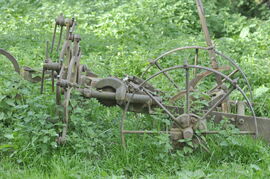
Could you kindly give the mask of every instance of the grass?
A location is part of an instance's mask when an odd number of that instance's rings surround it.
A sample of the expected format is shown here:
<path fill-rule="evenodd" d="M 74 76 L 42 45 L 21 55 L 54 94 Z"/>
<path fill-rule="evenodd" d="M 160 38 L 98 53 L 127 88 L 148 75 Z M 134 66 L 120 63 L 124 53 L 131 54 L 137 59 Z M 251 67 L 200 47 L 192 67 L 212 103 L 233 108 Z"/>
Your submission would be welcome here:
<path fill-rule="evenodd" d="M 123 178 L 129 177 L 162 178 L 244 178 L 267 178 L 269 175 L 267 162 L 269 162 L 267 151 L 262 151 L 262 146 L 266 148 L 265 144 L 259 142 L 255 142 L 250 139 L 245 139 L 245 143 L 237 147 L 231 147 L 220 149 L 216 148 L 208 154 L 198 151 L 188 156 L 181 156 L 172 154 L 168 155 L 169 159 L 160 160 L 155 158 L 158 154 L 151 151 L 152 148 L 148 145 L 143 143 L 139 146 L 129 146 L 125 151 L 119 146 L 115 147 L 102 157 L 102 159 L 94 159 L 79 156 L 75 154 L 69 155 L 60 152 L 55 154 L 48 159 L 41 158 L 35 163 L 28 165 L 18 164 L 14 165 L 14 162 L 10 162 L 10 159 L 4 159 L 1 163 L 1 177 L 4 178 L 94 178 L 98 177 Z M 247 156 L 243 156 L 244 152 Z M 232 154 L 234 152 L 239 154 Z"/>
<path fill-rule="evenodd" d="M 50 92 L 49 80 L 47 81 L 44 95 L 39 95 L 39 84 L 32 84 L 23 80 L 12 72 L 11 64 L 6 63 L 6 59 L 0 56 L 0 128 L 0 178 L 268 178 L 270 174 L 269 164 L 270 160 L 268 144 L 260 140 L 256 140 L 247 136 L 232 136 L 224 135 L 207 137 L 209 152 L 199 149 L 192 151 L 187 149 L 173 152 L 167 135 L 153 135 L 127 136 L 127 147 L 123 148 L 120 141 L 119 126 L 122 111 L 118 107 L 108 108 L 101 105 L 95 100 L 84 100 L 76 95 L 72 96 L 72 103 L 75 107 L 71 118 L 68 143 L 61 147 L 56 144 L 55 139 L 60 123 L 52 123 L 48 119 L 56 120 L 55 111 L 54 93 Z M 42 1 L 32 0 L 22 1 L 14 0 L 0 1 L 0 18 L 2 22 L 0 29 L 0 47 L 9 51 L 17 58 L 20 64 L 36 68 L 40 68 L 43 62 L 45 41 L 52 38 L 53 19 L 62 12 L 68 17 L 74 16 L 79 24 L 76 32 L 82 36 L 81 48 L 83 52 L 82 63 L 87 65 L 96 73 L 103 77 L 108 76 L 116 76 L 123 77 L 127 74 L 140 76 L 145 69 L 149 59 L 153 59 L 161 53 L 176 47 L 190 45 L 205 45 L 193 0 L 178 1 L 174 0 L 124 1 L 114 0 L 104 1 L 100 0 L 92 1 L 54 1 L 46 0 Z M 214 0 L 204 2 L 212 37 L 218 49 L 236 59 L 238 64 L 244 69 L 252 84 L 255 95 L 256 111 L 257 115 L 270 117 L 269 113 L 270 105 L 270 79 L 268 54 L 269 50 L 269 20 L 265 8 L 260 11 L 266 17 L 249 17 L 236 11 L 238 6 L 232 6 L 231 1 L 225 6 Z M 164 118 L 130 113 L 128 117 L 127 126 L 132 129 L 141 127 L 150 128 L 154 125 L 158 125 Z M 191 57 L 186 54 L 180 54 L 171 57 L 164 61 L 164 66 L 171 66 L 181 62 L 182 58 Z M 201 55 L 202 63 L 206 63 L 207 55 Z M 238 93 L 233 95 L 234 99 L 241 99 Z M 156 120 L 157 124 L 152 123 L 151 118 Z"/>

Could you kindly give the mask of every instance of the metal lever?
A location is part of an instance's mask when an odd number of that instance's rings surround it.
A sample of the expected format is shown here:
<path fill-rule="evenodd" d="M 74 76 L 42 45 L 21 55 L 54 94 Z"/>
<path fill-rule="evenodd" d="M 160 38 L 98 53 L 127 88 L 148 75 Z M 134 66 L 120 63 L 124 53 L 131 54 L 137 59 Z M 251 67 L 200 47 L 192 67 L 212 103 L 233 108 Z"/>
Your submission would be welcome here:
<path fill-rule="evenodd" d="M 46 70 L 44 65 L 43 63 L 42 75 L 41 82 L 41 86 L 40 93 L 42 94 L 43 93 L 44 85 L 45 72 Z M 48 50 L 49 43 L 50 42 L 46 41 L 46 46 L 45 55 L 45 59 L 44 63 L 47 63 L 48 57 L 49 59 Z"/>
<path fill-rule="evenodd" d="M 41 86 L 40 93 L 42 94 L 43 93 L 44 83 L 45 70 L 43 66 L 42 75 L 41 82 Z"/>
<path fill-rule="evenodd" d="M 60 34 L 59 39 L 57 45 L 57 52 L 59 49 L 62 37 L 63 27 L 64 26 L 66 26 L 66 23 L 63 15 L 61 12 L 60 16 L 58 16 L 55 20 L 55 24 L 53 36 L 51 47 L 51 49 L 50 53 L 52 54 L 54 46 L 56 36 L 57 26 L 60 26 Z"/>

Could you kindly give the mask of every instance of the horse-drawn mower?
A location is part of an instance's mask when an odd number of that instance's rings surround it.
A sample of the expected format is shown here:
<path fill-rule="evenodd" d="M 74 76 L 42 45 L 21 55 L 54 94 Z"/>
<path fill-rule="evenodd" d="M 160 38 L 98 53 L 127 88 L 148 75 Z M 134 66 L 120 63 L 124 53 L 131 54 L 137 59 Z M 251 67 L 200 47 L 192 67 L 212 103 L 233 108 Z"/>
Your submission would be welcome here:
<path fill-rule="evenodd" d="M 40 76 L 32 77 L 32 75 L 37 72 L 28 67 L 21 68 L 16 60 L 11 54 L 0 48 L 0 54 L 6 56 L 12 63 L 16 72 L 23 76 L 25 80 L 41 84 L 41 94 L 44 90 L 44 81 L 50 79 L 52 88 L 55 93 L 56 107 L 57 114 L 64 125 L 56 141 L 60 144 L 65 143 L 68 132 L 68 126 L 72 110 L 70 107 L 70 99 L 75 91 L 79 92 L 84 99 L 96 98 L 103 106 L 118 106 L 123 109 L 123 115 L 120 123 L 121 139 L 124 146 L 125 142 L 125 136 L 128 134 L 155 134 L 164 133 L 169 134 L 173 144 L 176 147 L 181 147 L 185 141 L 201 142 L 201 135 L 211 135 L 221 133 L 217 130 L 210 130 L 208 124 L 210 120 L 217 123 L 226 119 L 240 130 L 232 134 L 254 135 L 270 142 L 270 120 L 266 118 L 256 117 L 253 106 L 252 97 L 252 89 L 247 77 L 241 68 L 237 65 L 236 61 L 218 51 L 212 43 L 208 30 L 201 0 L 196 0 L 196 3 L 200 20 L 207 44 L 205 47 L 199 46 L 187 46 L 173 49 L 162 54 L 151 60 L 148 66 L 140 77 L 132 76 L 125 76 L 124 78 L 112 77 L 108 77 L 102 78 L 95 74 L 85 65 L 81 63 L 81 54 L 83 53 L 80 47 L 81 36 L 75 33 L 75 28 L 77 24 L 74 18 L 70 19 L 66 18 L 62 15 L 56 18 L 54 31 L 51 46 L 47 41 L 45 58 L 41 74 Z M 164 124 L 164 130 L 126 130 L 124 121 L 128 120 L 127 112 L 144 113 L 170 119 L 169 123 Z M 235 101 L 231 96 L 235 93 L 242 96 L 241 101 Z M 56 60 L 52 58 L 53 51 L 59 52 Z M 56 44 L 56 39 L 59 39 Z"/>

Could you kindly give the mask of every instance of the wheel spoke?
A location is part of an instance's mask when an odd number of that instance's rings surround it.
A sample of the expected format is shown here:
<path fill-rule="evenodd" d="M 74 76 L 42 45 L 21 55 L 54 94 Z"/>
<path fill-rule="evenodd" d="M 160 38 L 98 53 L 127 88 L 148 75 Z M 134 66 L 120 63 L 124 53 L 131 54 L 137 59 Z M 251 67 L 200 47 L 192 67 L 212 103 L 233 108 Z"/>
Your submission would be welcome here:
<path fill-rule="evenodd" d="M 157 106 L 159 106 L 172 118 L 175 122 L 176 119 L 172 113 L 161 103 L 156 99 L 155 99 L 151 93 L 146 90 L 147 89 L 142 88 L 145 93 L 154 101 L 157 102 L 155 103 L 159 105 Z"/>
<path fill-rule="evenodd" d="M 185 68 L 186 80 L 186 106 L 185 113 L 188 114 L 190 113 L 190 108 L 189 93 L 190 89 L 189 84 L 189 76 L 190 76 L 189 72 L 189 68 Z M 187 61 L 186 64 L 184 65 L 187 65 Z"/>
<path fill-rule="evenodd" d="M 199 54 L 199 49 L 195 49 L 195 56 L 194 61 L 194 65 L 198 65 L 198 59 L 199 55 L 198 52 Z M 197 70 L 195 67 L 193 72 L 195 73 L 192 75 L 196 76 L 197 72 Z"/>
<path fill-rule="evenodd" d="M 223 85 L 221 84 L 222 85 L 217 85 L 210 90 L 209 89 L 208 94 L 212 92 L 216 89 L 221 87 Z M 237 69 L 233 71 L 227 76 L 231 78 L 231 76 L 232 76 L 240 70 Z M 223 83 L 227 80 L 225 79 L 223 79 L 222 82 Z"/>
<path fill-rule="evenodd" d="M 212 74 L 214 72 L 207 71 L 205 72 L 204 72 L 197 74 L 191 81 L 190 79 L 189 88 L 190 91 L 194 91 L 194 90 L 199 82 L 204 78 Z M 184 91 L 181 91 L 171 98 L 170 101 L 173 102 L 179 99 L 185 95 L 186 91 L 187 90 L 182 90 Z M 223 66 L 225 67 L 221 67 L 217 69 L 214 69 L 218 71 L 228 70 L 231 68 L 228 66 Z M 227 79 L 222 79 L 224 80 L 223 82 Z M 194 69 L 196 69 L 195 67 Z"/>
<path fill-rule="evenodd" d="M 220 104 L 228 97 L 235 88 L 236 87 L 232 87 L 224 96 L 223 94 L 223 97 L 218 100 L 210 109 L 206 112 L 200 120 L 202 120 L 206 118 L 208 114 L 209 114 Z"/>
<path fill-rule="evenodd" d="M 162 73 L 165 75 L 165 76 L 174 86 L 175 87 L 180 90 L 179 86 L 177 85 L 176 84 L 172 78 L 165 72 Z M 155 64 L 160 71 L 162 71 L 163 70 L 159 64 L 158 62 L 153 63 Z"/>

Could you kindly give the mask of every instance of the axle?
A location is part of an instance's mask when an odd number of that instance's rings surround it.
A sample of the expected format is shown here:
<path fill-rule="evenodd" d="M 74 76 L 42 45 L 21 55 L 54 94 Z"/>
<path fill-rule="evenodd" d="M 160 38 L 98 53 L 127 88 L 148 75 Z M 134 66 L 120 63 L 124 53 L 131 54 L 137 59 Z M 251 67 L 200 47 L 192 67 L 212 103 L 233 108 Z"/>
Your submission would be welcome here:
<path fill-rule="evenodd" d="M 86 89 L 81 89 L 77 90 L 80 91 L 82 95 L 88 98 L 93 98 L 105 100 L 116 100 L 116 93 L 112 92 L 105 92 L 99 91 L 92 89 L 88 89 L 84 88 Z M 149 97 L 149 96 L 141 94 L 137 94 L 127 93 L 125 98 L 124 101 L 126 102 L 130 101 L 130 103 L 140 104 L 155 105 L 156 105 L 156 102 Z M 160 102 L 162 101 L 161 98 L 157 97 L 155 97 L 155 101 L 156 100 Z"/>

